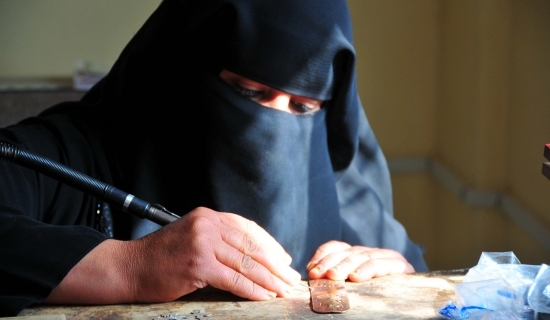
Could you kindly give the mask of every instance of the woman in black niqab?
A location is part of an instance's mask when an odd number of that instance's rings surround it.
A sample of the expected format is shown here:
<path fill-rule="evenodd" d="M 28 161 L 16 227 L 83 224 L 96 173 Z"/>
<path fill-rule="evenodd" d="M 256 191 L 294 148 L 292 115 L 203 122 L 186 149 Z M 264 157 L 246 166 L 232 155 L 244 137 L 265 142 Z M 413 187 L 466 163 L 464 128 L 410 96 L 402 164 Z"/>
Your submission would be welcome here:
<path fill-rule="evenodd" d="M 82 100 L 98 103 L 92 107 L 107 117 L 108 155 L 116 155 L 115 164 L 126 168 L 114 175 L 124 188 L 152 201 L 158 201 L 181 215 L 198 206 L 205 206 L 218 211 L 234 212 L 256 222 L 274 236 L 293 257 L 293 266 L 306 276 L 305 267 L 317 248 L 328 240 L 341 240 L 350 244 L 390 248 L 401 252 L 420 270 L 425 269 L 419 248 L 409 242 L 403 227 L 392 218 L 391 189 L 386 163 L 363 113 L 356 90 L 355 75 L 355 58 L 350 20 L 345 1 L 291 0 L 263 1 L 164 1 L 124 51 L 109 76 Z M 223 68 L 239 75 L 290 94 L 326 101 L 322 110 L 310 115 L 294 115 L 263 107 L 231 89 L 217 77 Z M 157 162 L 163 181 L 141 194 L 144 185 L 153 185 L 148 179 L 130 181 L 124 177 L 158 176 L 156 172 L 148 174 L 151 159 Z M 148 228 L 142 224 L 134 227 L 134 237 Z"/>
<path fill-rule="evenodd" d="M 194 3 L 187 1 L 165 1 L 159 10 L 128 46 L 102 86 L 95 87 L 94 91 L 102 89 L 100 102 L 92 107 L 109 116 L 103 136 L 109 137 L 107 154 L 116 155 L 115 163 L 123 163 L 128 170 L 137 170 L 139 175 L 158 177 L 157 173 L 145 174 L 151 167 L 142 160 L 158 162 L 163 180 L 158 187 L 152 188 L 158 202 L 181 215 L 201 205 L 218 211 L 233 212 L 255 221 L 277 239 L 294 259 L 293 266 L 300 269 L 305 277 L 305 266 L 317 248 L 327 240 L 342 240 L 342 224 L 335 185 L 335 173 L 341 172 L 349 165 L 357 147 L 358 104 L 353 82 L 354 54 L 345 2 L 333 1 L 330 6 L 321 1 L 278 1 L 275 7 L 272 1 L 220 1 L 195 10 L 208 16 L 202 21 L 178 18 Z M 237 93 L 217 76 L 223 68 L 250 79 L 288 93 L 327 101 L 323 109 L 315 114 L 298 116 L 267 108 Z M 150 194 L 140 192 L 142 186 L 151 184 L 146 180 L 129 181 L 123 177 L 136 177 L 136 172 L 120 172 L 118 179 L 126 183 L 122 187 L 145 199 L 152 199 Z M 147 149 L 146 155 L 135 156 L 135 151 Z M 92 100 L 95 92 L 91 92 L 83 101 Z M 144 137 L 134 137 L 139 130 Z"/>
<path fill-rule="evenodd" d="M 164 0 L 126 47 L 108 75 L 88 92 L 80 102 L 55 105 L 34 121 L 47 121 L 58 139 L 63 141 L 65 160 L 76 162 L 82 171 L 149 202 L 161 204 L 179 215 L 184 215 L 198 207 L 206 207 L 221 212 L 231 212 L 256 222 L 278 241 L 292 258 L 291 266 L 307 277 L 341 277 L 336 273 L 323 269 L 355 254 L 359 262 L 348 273 L 360 268 L 362 263 L 391 251 L 391 257 L 405 258 L 418 271 L 426 270 L 421 248 L 409 240 L 404 229 L 392 216 L 391 187 L 386 162 L 363 112 L 356 90 L 355 59 L 350 20 L 345 0 Z M 226 70 L 284 93 L 324 101 L 322 109 L 316 112 L 297 115 L 266 107 L 251 99 L 219 77 L 221 70 Z M 111 230 L 115 239 L 137 239 L 157 229 L 153 223 L 132 218 L 111 208 L 114 225 L 103 228 L 96 215 L 97 201 L 86 198 L 74 206 L 80 211 L 78 217 L 60 220 L 62 224 L 82 224 L 94 227 L 100 231 Z M 81 257 L 98 244 L 96 231 L 79 232 L 79 237 L 97 239 L 82 244 L 70 257 Z M 48 273 L 58 275 L 48 279 L 56 284 L 78 260 L 63 258 L 66 264 Z M 54 257 L 64 254 L 52 248 L 47 254 Z M 79 151 L 84 143 L 89 154 L 84 158 Z M 394 272 L 389 269 L 373 273 L 379 275 Z M 53 210 L 48 216 L 67 214 Z M 324 253 L 316 252 L 322 246 Z"/>

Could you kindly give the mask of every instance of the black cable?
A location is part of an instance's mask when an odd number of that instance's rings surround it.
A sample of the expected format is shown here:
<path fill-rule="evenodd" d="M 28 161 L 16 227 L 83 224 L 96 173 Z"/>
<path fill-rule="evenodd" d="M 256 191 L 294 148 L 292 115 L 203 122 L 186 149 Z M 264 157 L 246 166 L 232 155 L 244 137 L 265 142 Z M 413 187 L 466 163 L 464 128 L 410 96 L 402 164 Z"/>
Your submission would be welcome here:
<path fill-rule="evenodd" d="M 117 207 L 123 211 L 134 215 L 140 218 L 150 220 L 160 225 L 165 225 L 179 218 L 179 216 L 167 210 L 163 207 L 157 204 L 151 204 L 123 191 L 54 161 L 6 143 L 0 142 L 0 160 L 9 161 L 36 171 L 59 181 L 98 198 Z"/>

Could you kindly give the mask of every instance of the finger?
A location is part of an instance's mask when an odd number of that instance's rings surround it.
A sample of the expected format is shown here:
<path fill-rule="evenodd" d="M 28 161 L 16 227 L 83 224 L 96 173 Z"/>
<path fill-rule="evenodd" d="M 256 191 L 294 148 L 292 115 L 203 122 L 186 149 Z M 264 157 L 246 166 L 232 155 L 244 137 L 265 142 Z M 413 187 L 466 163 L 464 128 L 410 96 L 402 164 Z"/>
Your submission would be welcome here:
<path fill-rule="evenodd" d="M 334 252 L 328 255 L 321 260 L 312 268 L 308 272 L 309 277 L 313 279 L 323 278 L 327 278 L 335 280 L 343 280 L 348 278 L 349 274 L 356 272 L 360 272 L 360 269 L 356 270 L 360 265 L 372 259 L 395 259 L 401 261 L 406 264 L 408 264 L 407 260 L 399 253 L 397 251 L 389 249 L 374 248 L 361 246 L 355 246 L 340 252 Z M 337 248 L 335 245 L 333 248 Z"/>
<path fill-rule="evenodd" d="M 259 285 L 254 282 L 241 273 L 221 263 L 217 267 L 213 268 L 212 277 L 208 282 L 211 286 L 219 289 L 230 292 L 242 298 L 259 301 L 272 299 L 276 297 L 277 293 Z"/>
<path fill-rule="evenodd" d="M 329 279 L 336 280 L 343 280 L 347 279 L 349 275 L 357 270 L 359 266 L 363 265 L 363 264 L 372 259 L 372 256 L 370 255 L 368 250 L 349 250 L 347 256 L 342 256 L 343 258 L 338 261 L 338 260 L 331 261 L 331 264 L 328 264 L 326 268 L 325 277 Z"/>
<path fill-rule="evenodd" d="M 280 296 L 285 297 L 290 295 L 292 291 L 292 287 L 266 267 L 266 266 L 258 262 L 251 256 L 244 253 L 228 245 L 228 248 L 223 248 L 223 250 L 217 250 L 215 254 L 218 261 L 224 265 L 232 269 L 245 278 L 239 277 L 236 278 L 233 290 L 241 290 L 243 289 L 238 287 L 243 284 L 245 279 L 250 281 L 256 285 L 275 293 Z M 286 272 L 294 274 L 294 272 L 299 279 L 299 274 L 288 266 L 283 267 L 290 269 Z"/>
<path fill-rule="evenodd" d="M 276 241 L 266 232 L 254 223 L 245 219 L 240 224 L 250 224 L 248 228 L 229 228 L 222 233 L 222 239 L 232 247 L 238 250 L 239 254 L 244 257 L 234 258 L 238 261 L 245 261 L 246 257 L 250 257 L 254 262 L 266 268 L 269 272 L 288 284 L 292 286 L 297 284 L 301 279 L 300 274 L 289 266 L 287 257 L 288 255 Z M 270 283 L 273 284 L 273 280 L 268 281 L 264 276 L 262 284 Z M 277 293 L 281 294 L 280 284 L 271 290 L 277 289 Z M 233 261 L 234 268 L 239 267 Z M 274 252 L 278 248 L 280 250 Z"/>
<path fill-rule="evenodd" d="M 274 255 L 281 259 L 285 263 L 289 266 L 293 259 L 276 240 L 266 230 L 262 228 L 253 221 L 247 219 L 235 214 L 227 213 L 223 213 L 220 216 L 220 222 L 231 229 L 235 229 L 236 233 L 231 234 L 238 237 L 227 240 L 232 243 L 240 242 L 240 236 L 241 232 L 245 234 L 253 240 L 253 242 L 263 247 Z M 246 251 L 246 248 L 242 249 Z"/>
<path fill-rule="evenodd" d="M 344 242 L 332 240 L 320 246 L 313 255 L 308 264 L 306 268 L 309 271 L 315 267 L 322 259 L 331 254 L 344 251 L 350 248 L 351 246 Z"/>
<path fill-rule="evenodd" d="M 372 259 L 368 261 L 361 265 L 351 273 L 350 273 L 348 279 L 354 282 L 359 282 L 371 279 L 371 278 L 385 276 L 390 274 L 407 273 L 414 273 L 414 268 L 409 263 L 401 259 L 387 258 L 381 259 Z"/>
<path fill-rule="evenodd" d="M 350 272 L 370 258 L 365 247 L 355 246 L 357 247 L 351 247 L 343 251 L 335 252 L 331 253 L 323 258 L 308 270 L 308 274 L 311 279 L 317 279 L 325 277 L 335 280 L 345 280 Z"/>

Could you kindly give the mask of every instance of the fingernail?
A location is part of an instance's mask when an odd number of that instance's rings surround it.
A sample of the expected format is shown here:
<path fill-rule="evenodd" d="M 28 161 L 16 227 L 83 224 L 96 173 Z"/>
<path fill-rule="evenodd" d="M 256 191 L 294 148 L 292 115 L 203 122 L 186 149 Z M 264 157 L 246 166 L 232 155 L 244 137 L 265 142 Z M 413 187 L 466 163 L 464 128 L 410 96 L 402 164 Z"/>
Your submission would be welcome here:
<path fill-rule="evenodd" d="M 276 293 L 272 291 L 268 291 L 268 295 L 270 299 L 272 299 L 276 297 L 277 295 Z"/>
<path fill-rule="evenodd" d="M 353 272 L 354 275 L 356 275 L 360 274 L 361 270 L 359 269 L 355 269 Z"/>
<path fill-rule="evenodd" d="M 309 262 L 307 266 L 306 265 L 306 269 L 308 272 L 316 266 L 316 263 L 312 262 Z"/>

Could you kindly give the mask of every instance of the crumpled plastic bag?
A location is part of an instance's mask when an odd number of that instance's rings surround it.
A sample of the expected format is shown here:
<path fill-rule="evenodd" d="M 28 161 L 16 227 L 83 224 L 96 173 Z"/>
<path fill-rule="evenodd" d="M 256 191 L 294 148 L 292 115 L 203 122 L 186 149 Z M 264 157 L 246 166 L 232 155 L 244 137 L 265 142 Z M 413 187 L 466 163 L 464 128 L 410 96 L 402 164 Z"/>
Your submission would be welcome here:
<path fill-rule="evenodd" d="M 548 265 L 542 264 L 531 286 L 528 291 L 527 296 L 528 303 L 533 310 L 538 313 L 543 313 L 550 314 L 550 269 Z"/>
<path fill-rule="evenodd" d="M 537 313 L 550 313 L 550 268 L 544 264 L 538 266 L 521 264 L 513 252 L 483 252 L 477 265 L 471 268 L 465 276 L 463 282 L 455 285 L 456 304 L 450 301 L 447 305 L 439 310 L 440 314 L 451 319 L 484 319 L 488 320 L 505 319 L 534 319 Z"/>

